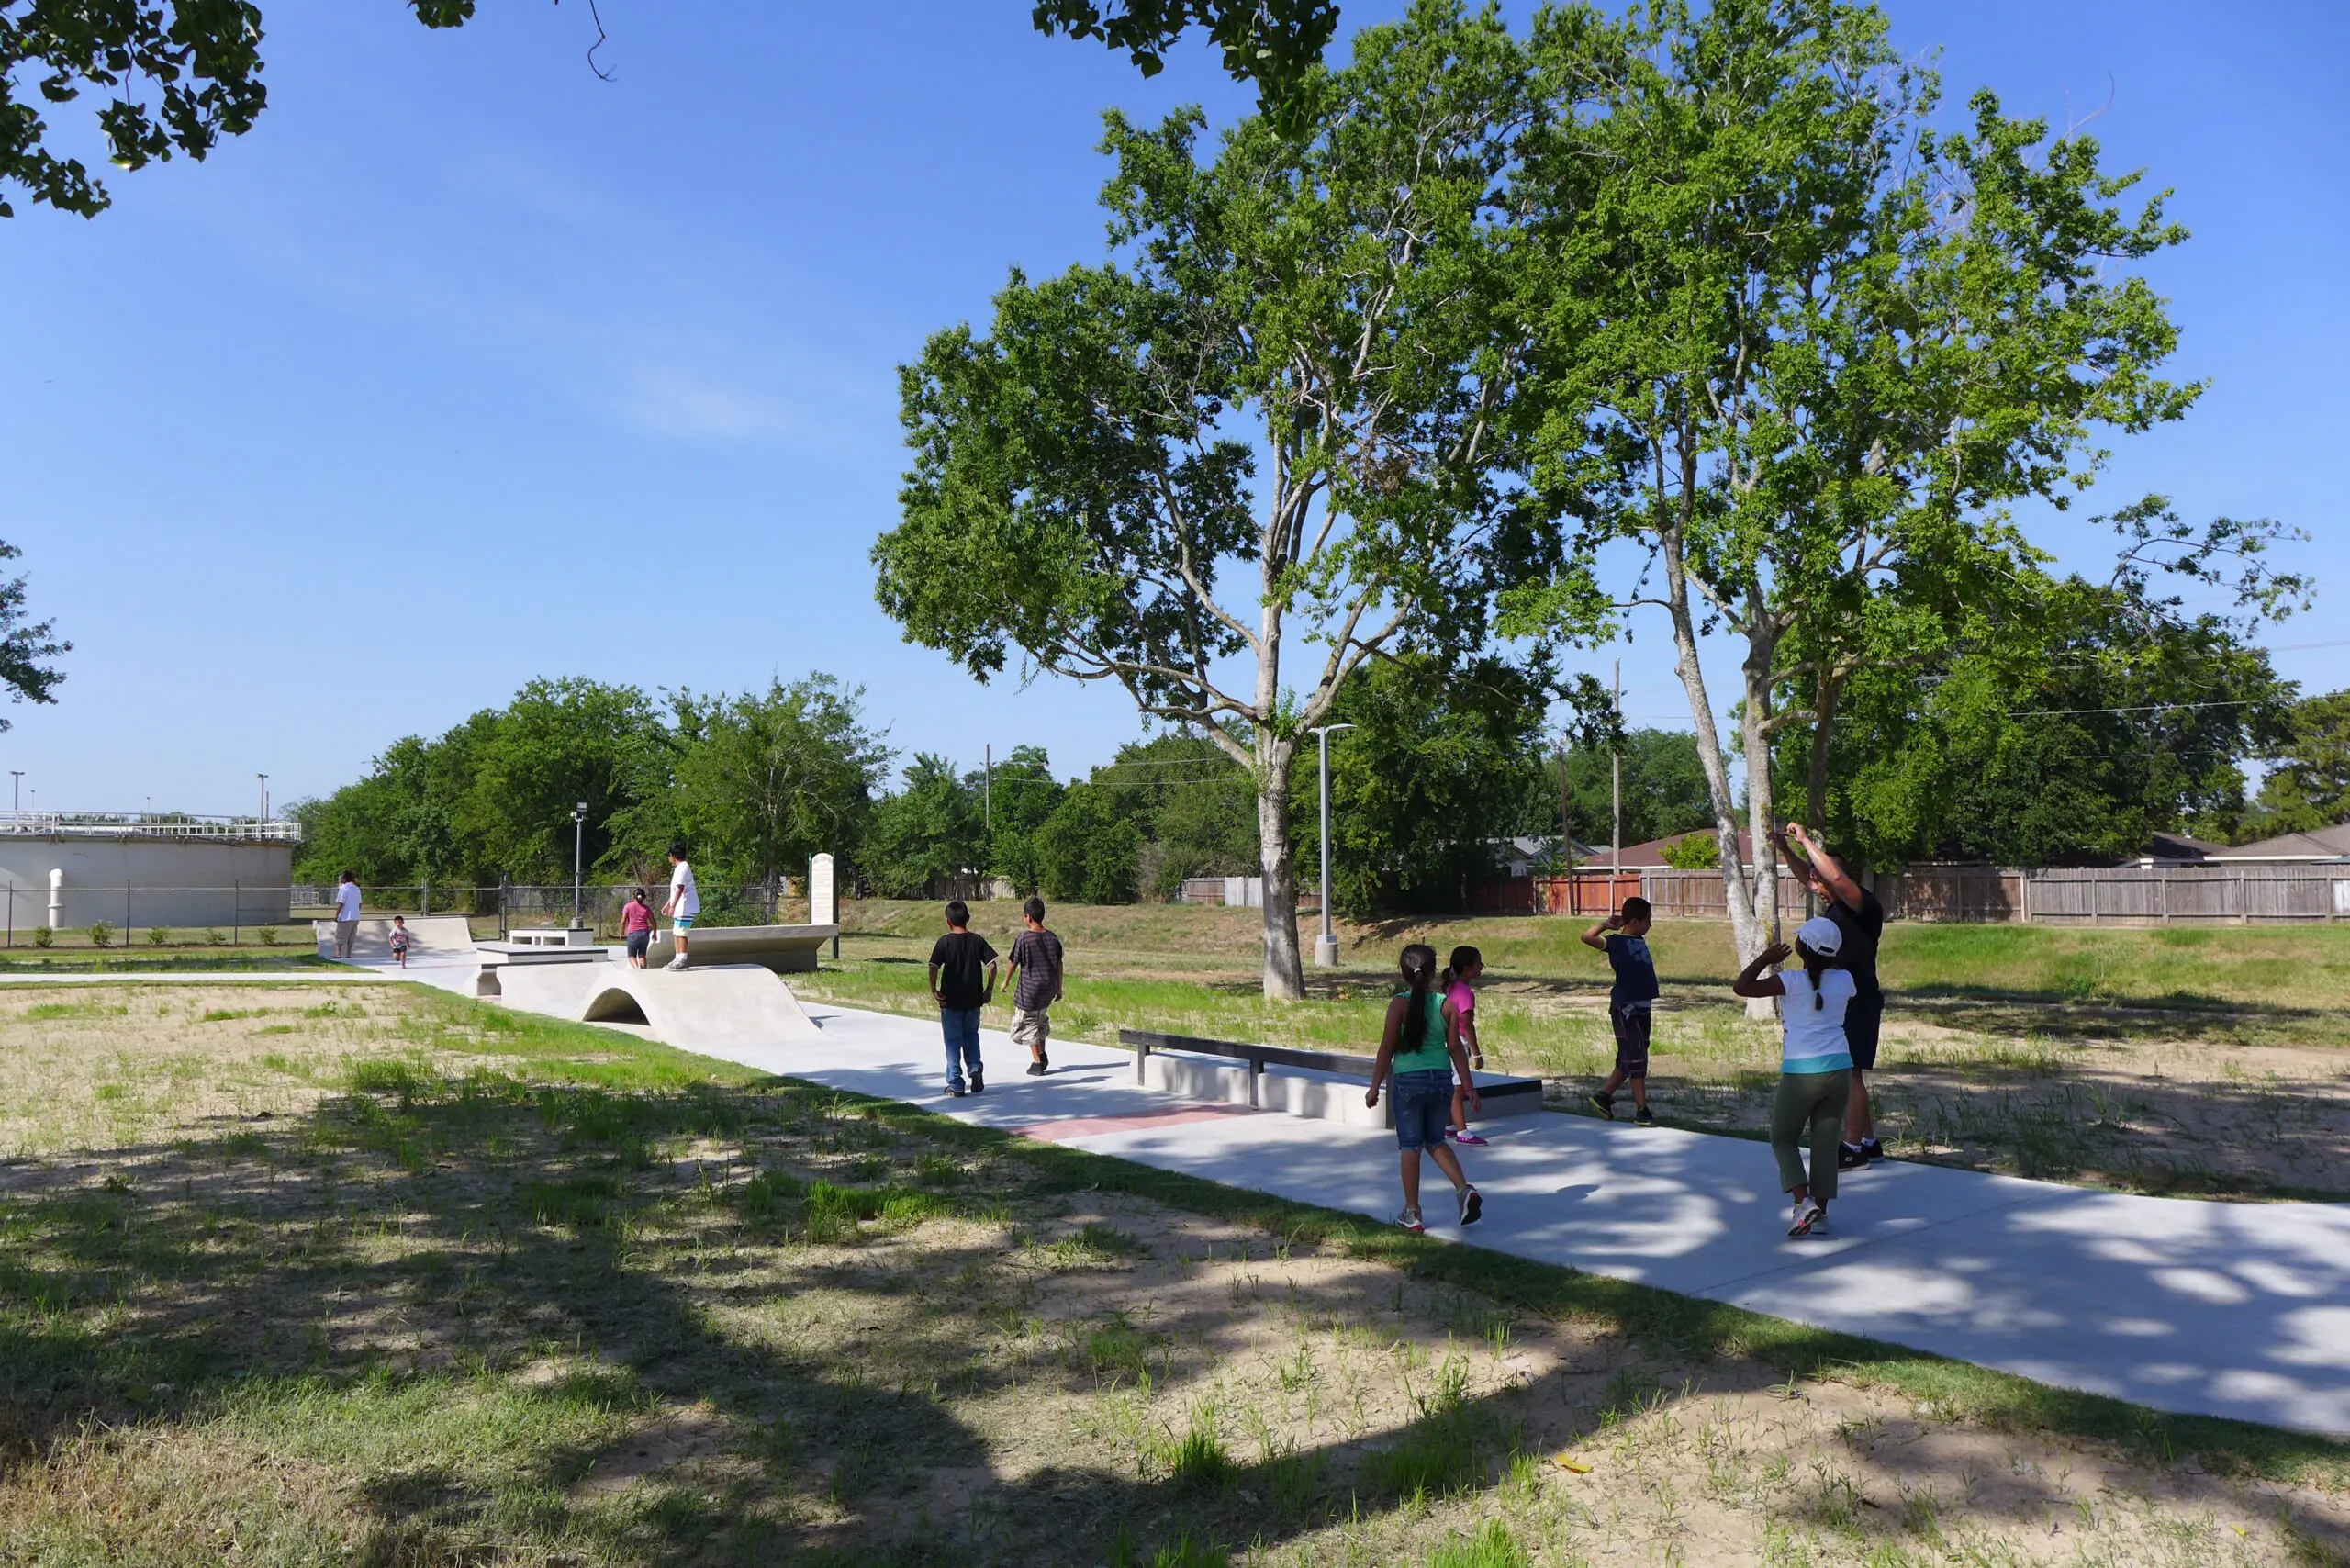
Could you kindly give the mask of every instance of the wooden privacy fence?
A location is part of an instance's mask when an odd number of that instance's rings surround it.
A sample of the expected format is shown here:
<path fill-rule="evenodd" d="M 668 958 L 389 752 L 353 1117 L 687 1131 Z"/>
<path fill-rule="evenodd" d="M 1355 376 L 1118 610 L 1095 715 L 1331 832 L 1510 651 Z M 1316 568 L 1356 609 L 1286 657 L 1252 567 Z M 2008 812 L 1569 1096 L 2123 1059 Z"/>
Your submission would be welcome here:
<path fill-rule="evenodd" d="M 1877 875 L 1871 883 L 1891 919 L 1973 923 L 2333 922 L 2350 920 L 2350 860 L 2293 863 L 2256 862 L 2028 869 L 1981 865 L 1924 865 Z M 1470 907 L 1477 913 L 1603 915 L 1634 893 L 1648 899 L 1661 918 L 1725 918 L 1728 907 L 1718 871 L 1644 868 L 1615 877 L 1605 871 L 1491 880 L 1472 887 Z M 1806 885 L 1782 873 L 1778 893 L 1782 915 L 1799 918 L 1807 911 Z"/>
<path fill-rule="evenodd" d="M 2029 920 L 2053 923 L 2287 922 L 2335 921 L 2350 917 L 2350 862 L 2286 864 L 2219 862 L 2173 867 L 2053 868 L 2031 872 L 2026 891 Z"/>

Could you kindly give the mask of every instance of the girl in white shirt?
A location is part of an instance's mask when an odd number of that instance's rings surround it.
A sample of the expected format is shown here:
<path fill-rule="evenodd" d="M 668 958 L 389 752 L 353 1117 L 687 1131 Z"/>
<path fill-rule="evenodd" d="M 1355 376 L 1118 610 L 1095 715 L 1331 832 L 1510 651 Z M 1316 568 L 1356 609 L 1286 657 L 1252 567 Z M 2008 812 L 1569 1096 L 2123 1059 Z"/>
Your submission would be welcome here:
<path fill-rule="evenodd" d="M 1852 1061 L 1844 1028 L 1846 1011 L 1857 990 L 1853 975 L 1832 965 L 1842 943 L 1842 928 L 1825 916 L 1809 919 L 1797 931 L 1795 945 L 1772 944 L 1744 969 L 1732 986 L 1738 996 L 1782 998 L 1783 1070 L 1770 1120 L 1770 1144 L 1778 1165 L 1782 1189 L 1792 1196 L 1790 1237 L 1825 1236 L 1829 1229 L 1827 1205 L 1837 1191 L 1839 1141 L 1850 1089 Z M 1762 973 L 1792 956 L 1799 958 L 1801 968 L 1766 976 Z M 1801 1149 L 1807 1130 L 1810 1159 L 1807 1182 Z"/>

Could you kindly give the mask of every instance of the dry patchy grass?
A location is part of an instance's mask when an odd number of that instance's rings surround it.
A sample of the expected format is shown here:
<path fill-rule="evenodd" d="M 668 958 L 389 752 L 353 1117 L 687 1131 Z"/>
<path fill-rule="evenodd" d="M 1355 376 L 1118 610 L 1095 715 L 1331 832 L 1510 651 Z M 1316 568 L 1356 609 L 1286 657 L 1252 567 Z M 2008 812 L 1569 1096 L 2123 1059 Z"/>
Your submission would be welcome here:
<path fill-rule="evenodd" d="M 1285 1205 L 798 1084 L 730 1081 L 705 1063 L 628 1037 L 553 1024 L 517 1036 L 495 1010 L 429 997 L 395 1070 L 231 1130 L 178 1117 L 176 1138 L 16 1163 L 0 1210 L 0 1563 L 1203 1564 L 2166 1564 L 2210 1568 L 2324 1562 L 2346 1537 L 2338 1450 L 2217 1423 L 2169 1423 L 1916 1357 L 1861 1364 L 1854 1343 Z M 299 1017 L 279 1049 L 316 1053 L 314 1081 L 364 1055 L 366 1017 Z M 1793 1362 L 1766 1350 L 1779 1332 L 1818 1343 Z M 92 1004 L 160 1007 L 151 991 Z M 2112 1436 L 2078 1436 L 2089 1409 Z"/>

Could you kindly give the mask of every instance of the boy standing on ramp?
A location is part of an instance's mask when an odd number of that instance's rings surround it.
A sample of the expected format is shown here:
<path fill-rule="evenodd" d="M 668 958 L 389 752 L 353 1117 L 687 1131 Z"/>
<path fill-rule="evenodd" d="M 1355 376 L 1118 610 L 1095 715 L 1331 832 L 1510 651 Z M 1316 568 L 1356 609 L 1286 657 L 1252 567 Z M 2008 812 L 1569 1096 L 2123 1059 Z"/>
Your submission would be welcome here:
<path fill-rule="evenodd" d="M 668 850 L 668 857 L 673 867 L 669 895 L 663 912 L 672 918 L 676 954 L 666 968 L 674 971 L 688 969 L 688 933 L 699 913 L 699 897 L 685 843 L 679 841 L 672 844 Z"/>

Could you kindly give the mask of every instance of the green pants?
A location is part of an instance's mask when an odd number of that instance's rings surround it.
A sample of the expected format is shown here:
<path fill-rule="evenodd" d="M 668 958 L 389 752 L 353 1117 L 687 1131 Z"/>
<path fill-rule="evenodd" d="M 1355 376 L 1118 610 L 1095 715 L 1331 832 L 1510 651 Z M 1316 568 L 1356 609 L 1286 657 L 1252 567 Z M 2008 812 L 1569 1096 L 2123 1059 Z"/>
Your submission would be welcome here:
<path fill-rule="evenodd" d="M 1801 1145 L 1808 1127 L 1810 1154 L 1809 1185 L 1812 1199 L 1822 1204 L 1836 1196 L 1841 1137 L 1850 1093 L 1850 1070 L 1821 1072 L 1783 1073 L 1774 1095 L 1770 1123 L 1770 1146 L 1776 1159 L 1783 1193 L 1807 1184 Z"/>

